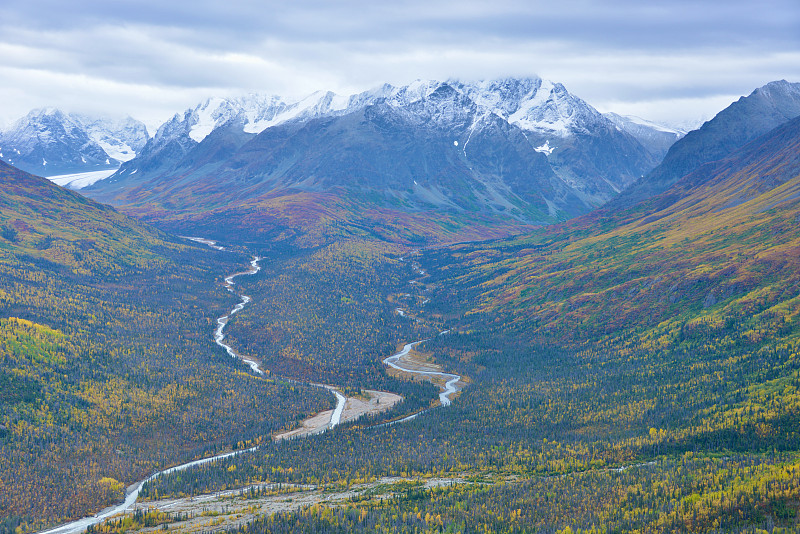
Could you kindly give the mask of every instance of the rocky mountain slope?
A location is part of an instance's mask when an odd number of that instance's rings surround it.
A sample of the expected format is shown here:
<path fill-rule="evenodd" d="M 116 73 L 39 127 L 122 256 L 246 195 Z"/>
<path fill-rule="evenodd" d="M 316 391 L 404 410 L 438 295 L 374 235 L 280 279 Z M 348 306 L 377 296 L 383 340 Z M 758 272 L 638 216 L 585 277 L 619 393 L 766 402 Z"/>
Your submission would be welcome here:
<path fill-rule="evenodd" d="M 571 325 L 584 331 L 617 332 L 635 324 L 655 326 L 671 317 L 701 314 L 718 303 L 726 313 L 747 314 L 746 310 L 764 310 L 787 298 L 796 307 L 796 291 L 782 292 L 779 287 L 794 287 L 800 276 L 797 254 L 800 213 L 800 116 L 784 124 L 714 162 L 702 166 L 682 178 L 667 191 L 631 207 L 596 212 L 517 240 L 491 244 L 464 245 L 439 261 L 452 267 L 462 260 L 480 260 L 466 268 L 461 279 L 450 281 L 454 287 L 470 287 L 482 293 L 477 311 L 510 314 L 509 324 L 525 325 L 533 331 L 545 332 L 554 328 L 568 337 Z M 770 296 L 762 303 L 765 290 Z M 766 302 L 776 299 L 765 309 Z"/>
<path fill-rule="evenodd" d="M 689 133 L 672 146 L 661 163 L 645 177 L 626 191 L 619 199 L 622 205 L 632 205 L 639 201 L 664 191 L 686 174 L 690 173 L 705 163 L 714 161 L 789 120 L 800 115 L 800 83 L 792 83 L 782 80 L 770 83 L 753 91 L 749 96 L 740 98 L 698 129 Z"/>

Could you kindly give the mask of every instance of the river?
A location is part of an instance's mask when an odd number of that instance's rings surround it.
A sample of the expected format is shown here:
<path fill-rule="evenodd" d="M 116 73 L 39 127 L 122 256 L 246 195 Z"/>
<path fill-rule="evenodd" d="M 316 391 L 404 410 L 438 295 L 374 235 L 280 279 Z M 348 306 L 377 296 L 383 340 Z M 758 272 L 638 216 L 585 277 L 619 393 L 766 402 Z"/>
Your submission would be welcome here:
<path fill-rule="evenodd" d="M 83 532 L 90 526 L 95 525 L 109 518 L 127 511 L 133 507 L 144 484 L 160 476 L 182 470 L 258 449 L 254 448 L 224 453 L 207 458 L 189 462 L 160 471 L 133 485 L 128 487 L 124 501 L 120 504 L 109 507 L 94 515 L 71 522 L 40 533 L 41 534 L 78 534 Z M 245 275 L 253 275 L 260 271 L 259 261 L 263 259 L 255 255 L 250 263 L 250 270 L 232 274 L 225 278 L 225 284 L 227 289 L 242 299 L 232 310 L 225 315 L 217 319 L 217 326 L 214 332 L 214 337 L 216 344 L 225 349 L 230 356 L 242 360 L 256 373 L 263 375 L 264 373 L 257 361 L 242 356 L 235 352 L 225 341 L 224 329 L 232 315 L 242 310 L 253 299 L 245 294 L 236 292 L 234 278 Z M 327 428 L 332 429 L 340 423 L 346 400 L 344 396 L 330 386 L 323 386 L 330 390 L 336 396 L 337 404 Z M 186 238 L 218 250 L 226 250 L 213 241 L 200 238 Z"/>
<path fill-rule="evenodd" d="M 441 377 L 447 379 L 444 390 L 440 392 L 439 397 L 442 406 L 448 406 L 451 402 L 451 396 L 458 391 L 456 384 L 463 378 L 459 375 L 450 373 L 435 371 L 425 371 L 412 369 L 404 366 L 398 363 L 400 359 L 407 355 L 414 347 L 429 340 L 427 339 L 411 343 L 405 344 L 401 351 L 384 359 L 383 363 L 388 366 L 406 373 L 430 377 Z M 441 335 L 447 333 L 447 330 L 438 334 Z"/>
<path fill-rule="evenodd" d="M 225 453 L 206 458 L 189 462 L 162 470 L 133 485 L 128 487 L 124 501 L 120 504 L 109 507 L 94 515 L 71 522 L 40 533 L 41 534 L 78 534 L 83 532 L 90 526 L 95 525 L 107 519 L 132 509 L 144 484 L 160 476 L 183 470 L 258 449 L 254 447 L 247 449 Z M 265 374 L 257 361 L 240 355 L 229 345 L 224 342 L 225 337 L 224 330 L 232 316 L 246 307 L 252 300 L 250 296 L 236 292 L 234 278 L 258 273 L 261 268 L 258 263 L 264 258 L 255 255 L 250 263 L 250 269 L 230 275 L 225 278 L 225 285 L 228 291 L 237 295 L 241 300 L 225 315 L 217 319 L 217 326 L 214 332 L 214 339 L 217 345 L 225 349 L 227 354 L 244 362 L 257 374 Z M 440 376 L 449 379 L 439 397 L 442 406 L 450 405 L 451 395 L 457 391 L 455 384 L 462 378 L 458 375 L 443 372 L 419 371 L 407 368 L 397 363 L 404 356 L 408 354 L 413 347 L 428 340 L 423 340 L 406 344 L 400 352 L 384 359 L 384 364 L 404 372 L 424 376 Z M 331 390 L 338 402 L 326 429 L 331 429 L 340 424 L 346 398 L 332 386 L 320 384 L 311 384 Z M 192 241 L 206 245 L 217 250 L 227 250 L 214 241 L 202 238 L 186 237 Z M 420 415 L 423 411 L 393 422 L 393 424 L 412 420 Z"/>
<path fill-rule="evenodd" d="M 251 302 L 251 297 L 242 293 L 237 294 L 234 288 L 235 284 L 233 278 L 244 275 L 253 275 L 259 272 L 261 268 L 258 264 L 262 257 L 254 256 L 250 264 L 251 270 L 232 274 L 225 278 L 225 285 L 228 291 L 237 295 L 242 299 L 228 314 L 217 319 L 217 327 L 214 333 L 214 337 L 216 344 L 225 349 L 231 357 L 239 359 L 245 363 L 256 373 L 263 375 L 264 372 L 257 361 L 240 355 L 234 351 L 232 347 L 224 342 L 224 329 L 232 315 L 242 310 L 247 304 Z M 213 241 L 204 243 L 210 246 L 216 247 Z"/>

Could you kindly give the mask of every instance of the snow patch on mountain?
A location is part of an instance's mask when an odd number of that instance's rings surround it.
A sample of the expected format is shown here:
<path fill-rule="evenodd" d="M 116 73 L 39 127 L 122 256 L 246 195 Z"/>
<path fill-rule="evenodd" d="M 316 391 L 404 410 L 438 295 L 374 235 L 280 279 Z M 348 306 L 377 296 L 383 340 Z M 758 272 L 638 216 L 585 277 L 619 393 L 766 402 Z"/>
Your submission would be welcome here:
<path fill-rule="evenodd" d="M 473 100 L 479 107 L 489 110 L 502 118 L 524 130 L 531 131 L 544 135 L 564 138 L 579 132 L 590 130 L 603 125 L 604 121 L 601 115 L 584 101 L 569 93 L 563 85 L 536 77 L 520 78 L 510 78 L 467 83 L 454 80 L 449 82 Z"/>
<path fill-rule="evenodd" d="M 232 102 L 225 99 L 215 97 L 209 99 L 204 103 L 196 107 L 192 116 L 188 134 L 192 139 L 199 143 L 206 137 L 216 128 L 231 118 L 234 113 L 234 107 Z"/>
<path fill-rule="evenodd" d="M 144 124 L 130 117 L 119 119 L 104 117 L 92 117 L 76 114 L 70 114 L 70 117 L 86 131 L 90 139 L 100 146 L 110 158 L 123 162 L 134 158 L 139 151 L 143 148 L 149 139 L 149 135 Z"/>
<path fill-rule="evenodd" d="M 136 150 L 126 143 L 122 142 L 115 143 L 113 144 L 104 139 L 95 140 L 101 148 L 112 158 L 122 162 L 128 161 L 132 159 L 136 156 Z M 81 161 L 85 163 L 85 158 Z"/>
<path fill-rule="evenodd" d="M 289 121 L 326 115 L 337 111 L 346 109 L 348 104 L 347 97 L 343 97 L 331 92 L 318 91 L 299 101 L 288 104 L 284 103 L 281 110 L 262 120 L 248 123 L 245 126 L 244 131 L 250 133 L 259 133 L 267 128 Z"/>
<path fill-rule="evenodd" d="M 657 123 L 631 115 L 624 116 L 613 113 L 605 113 L 603 116 L 610 120 L 619 131 L 624 132 L 632 136 L 660 159 L 665 155 L 670 146 L 687 134 L 686 131 L 666 125 Z"/>
<path fill-rule="evenodd" d="M 117 169 L 107 169 L 105 170 L 52 176 L 48 177 L 49 180 L 63 187 L 76 190 L 89 186 L 112 175 Z"/>
<path fill-rule="evenodd" d="M 548 155 L 552 154 L 556 147 L 550 147 L 549 142 L 549 140 L 546 140 L 544 144 L 540 146 L 534 148 L 535 151 L 538 152 Z"/>

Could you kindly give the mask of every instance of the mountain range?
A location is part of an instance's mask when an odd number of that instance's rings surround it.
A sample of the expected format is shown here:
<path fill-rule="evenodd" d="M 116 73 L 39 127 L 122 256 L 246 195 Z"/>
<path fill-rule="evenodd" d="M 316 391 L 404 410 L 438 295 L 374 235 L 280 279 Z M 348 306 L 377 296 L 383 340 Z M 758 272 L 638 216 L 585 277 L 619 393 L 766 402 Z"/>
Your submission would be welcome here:
<path fill-rule="evenodd" d="M 192 215 L 201 205 L 218 228 L 231 227 L 231 215 L 252 221 L 254 211 L 262 214 L 250 234 L 298 224 L 292 213 L 275 213 L 276 198 L 292 198 L 299 204 L 352 205 L 364 205 L 405 218 L 437 211 L 436 228 L 412 232 L 412 238 L 424 240 L 441 230 L 442 224 L 464 227 L 473 215 L 486 227 L 511 221 L 518 225 L 551 223 L 585 213 L 613 198 L 657 164 L 669 144 L 684 133 L 636 118 L 600 113 L 559 84 L 533 77 L 474 82 L 422 80 L 400 87 L 384 85 L 346 97 L 322 90 L 297 101 L 262 94 L 236 98 L 211 98 L 165 122 L 150 139 L 144 125 L 132 119 L 92 118 L 51 108 L 34 110 L 0 135 L 0 159 L 32 173 L 53 177 L 57 183 L 73 188 L 87 187 L 83 193 L 149 220 L 183 231 L 198 227 Z"/>
<path fill-rule="evenodd" d="M 72 173 L 78 173 L 117 168 L 124 161 L 132 159 L 147 143 L 149 136 L 144 124 L 129 117 L 118 119 L 94 117 L 73 113 L 66 113 L 54 108 L 34 109 L 7 130 L 0 132 L 0 160 L 32 174 L 48 177 Z"/>
<path fill-rule="evenodd" d="M 277 97 L 254 96 L 238 99 L 211 99 L 163 124 L 137 157 L 123 164 L 113 176 L 84 190 L 88 196 L 119 206 L 122 210 L 181 232 L 192 230 L 199 207 L 214 219 L 218 231 L 235 228 L 231 215 L 248 219 L 249 232 L 294 224 L 291 212 L 276 213 L 274 198 L 324 198 L 327 204 L 355 203 L 384 213 L 405 214 L 445 213 L 451 219 L 475 216 L 488 220 L 530 224 L 550 223 L 584 213 L 608 201 L 657 164 L 658 144 L 648 147 L 560 85 L 537 78 L 465 82 L 418 81 L 400 88 L 387 85 L 346 97 L 323 91 L 291 104 Z"/>
<path fill-rule="evenodd" d="M 403 87 L 384 85 L 348 97 L 320 91 L 298 101 L 257 94 L 239 98 L 211 98 L 164 123 L 150 139 L 143 125 L 130 118 L 117 121 L 64 113 L 54 109 L 34 110 L 0 136 L 0 156 L 22 168 L 48 175 L 102 169 L 106 171 L 77 180 L 71 175 L 56 181 L 77 188 L 88 184 L 83 193 L 173 232 L 235 232 L 239 236 L 283 235 L 295 240 L 313 228 L 316 236 L 370 233 L 393 237 L 403 234 L 407 243 L 431 242 L 446 234 L 447 240 L 498 234 L 496 229 L 511 224 L 510 231 L 561 221 L 586 213 L 613 200 L 607 207 L 631 205 L 664 191 L 679 178 L 800 113 L 800 85 L 782 81 L 773 82 L 755 90 L 688 135 L 638 118 L 600 113 L 557 83 L 535 77 L 474 82 L 419 80 Z"/>

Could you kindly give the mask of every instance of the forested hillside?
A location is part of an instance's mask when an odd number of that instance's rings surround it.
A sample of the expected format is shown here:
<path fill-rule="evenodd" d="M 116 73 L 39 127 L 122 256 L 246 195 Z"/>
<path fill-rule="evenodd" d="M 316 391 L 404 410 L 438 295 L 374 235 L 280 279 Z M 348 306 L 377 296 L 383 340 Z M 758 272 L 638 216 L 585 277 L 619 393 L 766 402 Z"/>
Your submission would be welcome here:
<path fill-rule="evenodd" d="M 253 376 L 212 343 L 212 322 L 234 299 L 222 289 L 221 277 L 240 268 L 247 256 L 199 249 L 47 182 L 0 163 L 0 416 L 0 496 L 0 514 L 6 527 L 26 530 L 90 514 L 120 499 L 126 487 L 159 467 L 260 441 L 273 432 L 308 414 L 331 406 L 330 394 L 297 384 L 289 385 Z"/>

